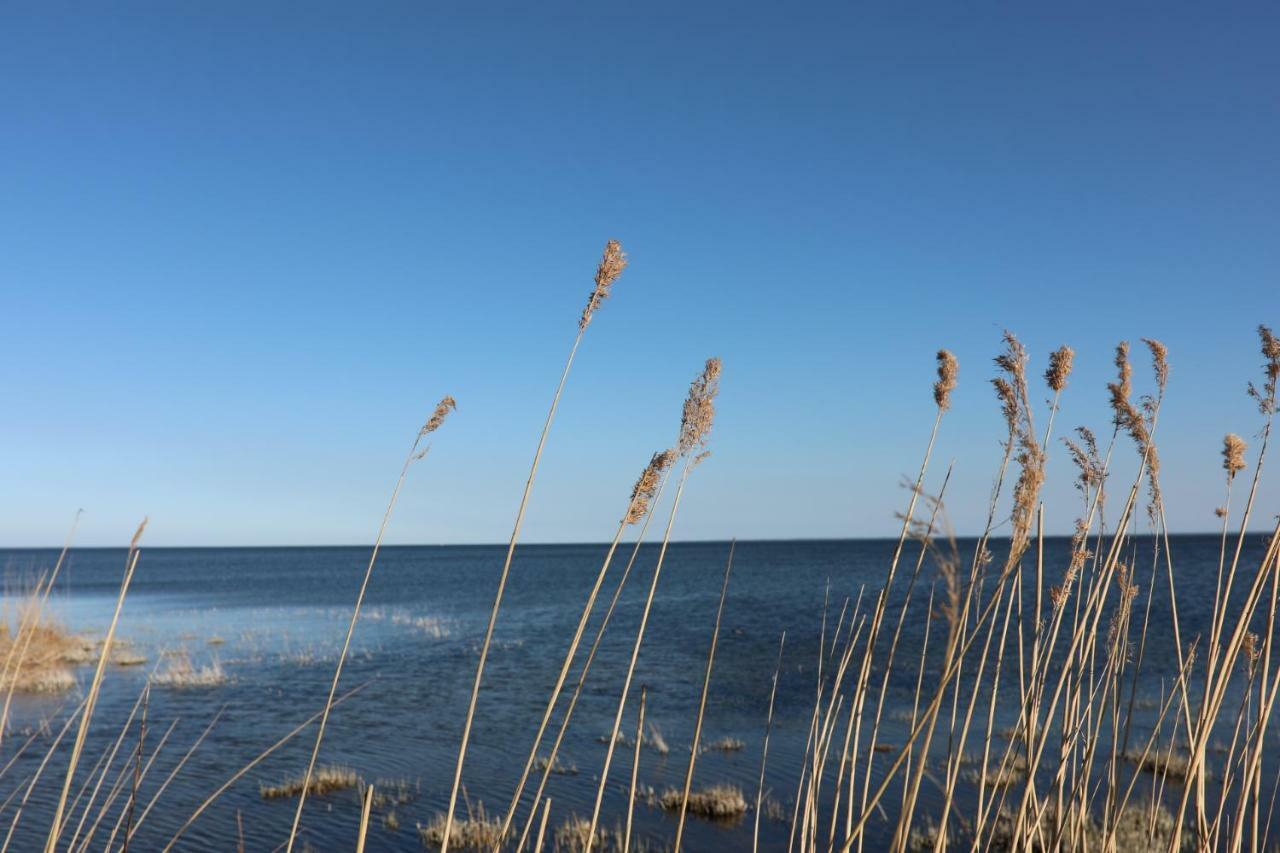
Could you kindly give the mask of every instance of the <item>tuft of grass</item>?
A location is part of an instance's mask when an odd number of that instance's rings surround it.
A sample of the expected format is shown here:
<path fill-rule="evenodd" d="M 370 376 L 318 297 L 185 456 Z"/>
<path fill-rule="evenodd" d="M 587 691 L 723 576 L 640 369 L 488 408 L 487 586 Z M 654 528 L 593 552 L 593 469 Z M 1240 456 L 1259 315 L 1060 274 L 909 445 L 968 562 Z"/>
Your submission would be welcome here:
<path fill-rule="evenodd" d="M 538 756 L 534 764 L 534 768 L 539 771 L 549 771 L 554 774 L 561 775 L 577 775 L 579 771 L 575 764 L 571 763 L 567 765 L 562 762 L 558 756 L 553 759 L 549 756 Z"/>
<path fill-rule="evenodd" d="M 728 784 L 719 784 L 689 793 L 688 812 L 707 819 L 721 821 L 733 821 L 741 817 L 747 811 L 747 804 L 740 787 Z M 661 807 L 670 811 L 677 811 L 681 808 L 682 792 L 673 788 L 665 790 L 660 800 Z"/>
<path fill-rule="evenodd" d="M 596 831 L 594 840 L 591 840 L 591 822 L 587 819 L 573 815 L 555 830 L 553 849 L 558 853 L 585 853 L 589 850 L 596 850 L 605 853 L 620 853 L 625 850 L 650 851 L 653 847 L 641 839 L 633 839 L 628 848 L 623 829 L 619 824 L 608 830 L 602 827 Z"/>
<path fill-rule="evenodd" d="M 180 689 L 217 687 L 226 683 L 227 679 L 226 673 L 216 659 L 211 663 L 197 668 L 185 654 L 169 657 L 165 667 L 151 676 L 151 683 L 160 686 Z"/>
<path fill-rule="evenodd" d="M 1154 775 L 1165 776 L 1171 780 L 1181 781 L 1186 779 L 1190 765 L 1190 758 L 1186 753 L 1165 751 L 1153 748 L 1147 751 L 1144 756 L 1142 749 L 1132 748 L 1123 754 L 1123 758 L 1140 770 Z"/>
<path fill-rule="evenodd" d="M 654 722 L 650 721 L 648 725 L 648 732 L 644 740 L 647 745 L 656 752 L 661 755 L 667 755 L 670 751 L 669 746 L 660 729 Z"/>
<path fill-rule="evenodd" d="M 43 595 L 34 592 L 27 595 L 14 609 L 13 617 L 0 622 L 0 659 L 5 665 L 0 671 L 0 693 L 59 693 L 76 686 L 73 667 L 96 660 L 97 645 L 89 639 L 71 633 L 45 611 Z"/>
<path fill-rule="evenodd" d="M 726 736 L 714 741 L 706 743 L 703 747 L 704 752 L 716 751 L 728 753 L 740 751 L 745 748 L 745 742 L 739 739 Z"/>
<path fill-rule="evenodd" d="M 320 796 L 337 791 L 353 788 L 359 784 L 359 778 L 354 768 L 338 765 L 332 765 L 318 768 L 311 775 L 310 784 L 305 784 L 303 776 L 293 777 L 273 786 L 260 785 L 260 794 L 263 799 L 289 799 L 300 795 L 305 789 L 309 795 Z"/>
<path fill-rule="evenodd" d="M 428 846 L 442 847 L 448 832 L 448 846 L 452 849 L 486 851 L 491 851 L 499 845 L 502 833 L 502 820 L 496 817 L 490 818 L 487 814 L 482 803 L 477 803 L 474 811 L 469 811 L 466 818 L 454 818 L 451 822 L 446 814 L 438 813 L 426 827 L 418 826 L 421 841 Z"/>

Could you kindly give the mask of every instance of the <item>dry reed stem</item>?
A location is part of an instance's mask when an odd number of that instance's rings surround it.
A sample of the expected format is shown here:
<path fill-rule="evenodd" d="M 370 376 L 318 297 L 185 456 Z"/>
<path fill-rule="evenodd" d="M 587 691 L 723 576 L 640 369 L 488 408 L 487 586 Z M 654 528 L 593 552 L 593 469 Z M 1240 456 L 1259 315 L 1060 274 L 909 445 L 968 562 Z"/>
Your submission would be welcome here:
<path fill-rule="evenodd" d="M 72 750 L 60 797 L 56 806 L 45 848 L 47 853 L 55 853 L 62 826 L 64 811 L 76 769 L 86 738 L 108 660 L 126 595 L 140 554 L 138 544 L 148 521 L 144 517 L 131 540 L 126 561 L 126 567 L 112 619 L 109 626 L 95 672 L 81 715 L 80 724 Z"/>
<path fill-rule="evenodd" d="M 55 752 L 62 739 L 88 703 L 87 696 L 69 716 L 48 749 L 29 780 L 9 827 L 4 841 L 0 848 L 0 853 L 6 853 L 23 811 L 45 768 Z"/>
<path fill-rule="evenodd" d="M 764 783 L 768 754 L 769 738 L 772 730 L 775 701 L 785 643 L 786 633 L 784 630 L 780 637 L 778 657 L 772 682 L 765 729 L 762 744 L 761 765 L 756 802 L 755 817 L 753 832 L 753 853 L 758 850 L 760 813 L 764 794 Z"/>
<path fill-rule="evenodd" d="M 422 440 L 439 428 L 450 411 L 457 408 L 452 396 L 444 396 L 415 437 L 407 454 L 383 515 L 367 567 L 362 579 L 328 693 L 306 769 L 286 848 L 287 853 L 292 853 L 311 781 L 338 686 L 371 577 L 389 521 L 411 465 L 427 455 L 430 444 L 418 451 Z"/>
<path fill-rule="evenodd" d="M 182 836 L 207 809 L 224 793 L 251 770 L 323 716 L 323 711 L 319 711 L 309 717 L 242 767 L 202 802 L 179 828 L 163 849 L 162 853 L 168 853 Z M 370 682 L 366 682 L 348 691 L 333 702 L 331 707 L 337 707 L 366 688 Z"/>
<path fill-rule="evenodd" d="M 551 798 L 547 797 L 545 801 L 536 842 L 534 849 L 536 853 L 541 853 L 551 805 Z"/>
<path fill-rule="evenodd" d="M 202 744 L 218 723 L 227 706 L 224 706 L 218 710 L 205 728 L 180 759 L 157 789 L 139 816 L 137 821 L 128 832 L 126 838 L 130 838 L 139 831 L 148 816 L 165 791 L 173 780 L 180 772 L 190 758 Z"/>
<path fill-rule="evenodd" d="M 374 785 L 367 785 L 364 794 L 358 832 L 356 848 L 356 853 L 364 853 L 373 799 L 374 789 Z"/>
<path fill-rule="evenodd" d="M 452 836 L 451 831 L 467 750 L 484 669 L 505 590 L 511 564 L 543 450 L 577 351 L 594 313 L 608 294 L 609 289 L 625 267 L 626 259 L 617 240 L 609 240 L 606 245 L 595 279 L 595 288 L 589 298 L 551 403 L 537 446 L 518 509 L 490 615 L 481 647 L 460 743 L 443 836 L 442 853 L 446 853 Z"/>
<path fill-rule="evenodd" d="M 634 808 L 637 793 L 638 777 L 641 749 L 644 737 L 644 720 L 647 697 L 647 688 L 642 686 L 638 711 L 632 770 L 623 843 L 623 853 L 629 853 L 632 833 Z"/>
<path fill-rule="evenodd" d="M 533 799 L 535 806 L 524 826 L 516 850 L 522 850 L 531 830 L 536 814 L 536 803 L 540 801 L 555 760 L 605 632 L 612 618 L 640 551 L 653 516 L 652 512 L 646 514 L 626 565 L 616 586 L 610 602 L 599 624 L 560 724 L 551 752 Z M 655 495 L 654 504 L 660 499 L 670 473 L 669 466 L 664 472 Z"/>
<path fill-rule="evenodd" d="M 714 422 L 715 404 L 722 367 L 719 358 L 710 358 L 705 363 L 703 372 L 692 382 L 683 407 L 681 426 L 675 452 L 685 462 L 673 501 L 641 617 L 620 696 L 601 774 L 591 821 L 586 853 L 590 853 L 599 824 L 599 816 L 611 762 L 616 745 L 628 694 L 673 528 L 683 493 L 690 473 L 705 455 L 689 456 L 705 446 Z"/>
<path fill-rule="evenodd" d="M 723 583 L 712 634 L 698 711 L 690 753 L 690 757 L 685 777 L 683 792 L 674 845 L 676 853 L 680 851 L 696 759 L 700 750 L 700 742 L 710 682 L 723 612 L 736 546 L 736 539 L 731 542 L 729 555 L 727 560 Z M 637 740 L 637 751 L 640 744 Z"/>
<path fill-rule="evenodd" d="M 633 490 L 626 510 L 609 547 L 586 601 L 548 700 L 531 748 L 502 824 L 502 839 L 508 834 L 530 772 L 536 761 L 541 742 L 561 694 L 602 586 L 626 527 L 639 521 L 647 516 L 651 502 L 658 491 L 673 457 L 670 450 L 655 453 L 641 474 Z M 538 800 L 534 799 L 535 812 Z"/>
<path fill-rule="evenodd" d="M 68 815 L 63 827 L 64 832 L 77 805 L 92 781 L 96 778 L 91 794 L 84 807 L 75 831 L 67 845 L 68 850 L 75 849 L 81 832 L 108 772 L 136 714 L 140 710 L 146 691 L 145 684 L 110 750 L 102 757 L 92 770 L 68 810 Z"/>
<path fill-rule="evenodd" d="M 648 619 L 673 526 L 691 467 L 686 464 L 678 484 L 644 606 L 620 696 L 600 778 L 588 836 L 586 853 L 590 853 L 598 826 L 600 811 L 610 766 L 617 741 L 622 717 Z"/>

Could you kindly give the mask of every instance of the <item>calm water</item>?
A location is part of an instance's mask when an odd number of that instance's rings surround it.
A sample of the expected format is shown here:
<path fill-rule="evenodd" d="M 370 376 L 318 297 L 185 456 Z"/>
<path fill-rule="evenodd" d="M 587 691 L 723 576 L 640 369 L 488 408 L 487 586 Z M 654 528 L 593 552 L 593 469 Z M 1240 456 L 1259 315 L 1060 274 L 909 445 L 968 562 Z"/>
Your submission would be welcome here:
<path fill-rule="evenodd" d="M 89 769 L 112 743 L 151 670 L 178 649 L 198 664 L 218 660 L 229 679 L 215 688 L 154 688 L 150 702 L 148 745 L 177 723 L 141 788 L 140 802 L 147 802 L 220 708 L 222 716 L 141 825 L 136 850 L 161 847 L 201 800 L 260 752 L 321 707 L 368 552 L 367 548 L 145 549 L 122 618 L 120 636 L 149 661 L 145 666 L 110 668 L 81 768 Z M 504 551 L 503 547 L 387 547 L 379 561 L 342 686 L 368 685 L 332 716 L 320 762 L 350 765 L 366 780 L 407 780 L 413 800 L 395 807 L 398 832 L 372 821 L 370 850 L 421 850 L 415 827 L 445 807 L 473 670 Z M 831 580 L 830 620 L 865 583 L 869 599 L 881 583 L 895 543 L 884 541 L 740 542 L 738 545 L 704 727 L 704 739 L 742 739 L 744 750 L 701 755 L 694 784 L 735 783 L 754 801 L 765 717 L 780 632 L 788 632 L 766 785 L 789 812 L 813 704 L 824 591 Z M 504 810 L 604 546 L 524 546 L 517 553 L 482 690 L 464 781 L 471 801 Z M 635 681 L 649 687 L 648 713 L 672 748 L 666 757 L 648 748 L 641 755 L 640 782 L 660 790 L 683 779 L 728 543 L 690 543 L 670 547 Z M 553 824 L 575 813 L 589 816 L 605 751 L 600 739 L 608 730 L 657 549 L 645 545 L 593 669 L 560 756 L 578 773 L 552 776 Z M 248 850 L 271 850 L 287 837 L 294 801 L 263 801 L 258 789 L 303 769 L 311 741 L 305 734 L 253 769 L 188 831 L 179 849 L 235 849 L 238 814 Z M 124 551 L 74 551 L 52 600 L 57 617 L 76 631 L 104 631 L 123 569 Z M 1213 537 L 1179 537 L 1172 540 L 1184 638 L 1202 631 L 1211 601 L 1218 546 Z M 1164 580 L 1155 585 L 1153 623 L 1144 657 L 1139 722 L 1151 723 L 1153 698 L 1176 670 Z M 355 791 L 308 800 L 305 834 L 316 849 L 351 849 L 360 810 Z M 7 762 L 30 731 L 48 720 L 55 732 L 81 691 L 64 696 L 19 698 L 0 758 Z M 66 761 L 61 752 L 31 793 L 15 836 L 15 849 L 32 849 L 44 837 Z M 900 744 L 914 688 L 914 663 L 895 665 L 880 741 Z M 691 820 L 687 833 L 689 850 L 750 847 L 751 814 L 734 826 Z M 17 791 L 0 816 L 5 832 L 49 741 L 43 734 L 0 780 L 0 800 Z M 54 562 L 54 551 L 0 551 L 9 589 Z M 631 751 L 618 750 L 606 803 L 607 824 L 624 814 Z M 637 805 L 638 834 L 660 844 L 671 836 L 675 821 L 659 809 Z M 916 661 L 925 626 L 924 607 L 915 607 L 904 632 L 899 661 Z M 787 824 L 762 820 L 764 847 L 786 849 Z M 1139 539 L 1135 552 L 1145 604 L 1150 568 L 1150 546 Z M 1245 567 L 1256 569 L 1264 537 L 1247 542 Z M 1060 566 L 1065 540 L 1049 541 L 1050 566 Z M 93 847 L 104 844 L 119 810 L 98 828 Z M 903 562 L 909 572 L 917 554 L 911 545 Z M 623 730 L 634 730 L 634 712 L 628 711 Z M 92 672 L 82 667 L 76 674 L 85 686 Z M 936 794 L 925 785 L 924 812 Z"/>

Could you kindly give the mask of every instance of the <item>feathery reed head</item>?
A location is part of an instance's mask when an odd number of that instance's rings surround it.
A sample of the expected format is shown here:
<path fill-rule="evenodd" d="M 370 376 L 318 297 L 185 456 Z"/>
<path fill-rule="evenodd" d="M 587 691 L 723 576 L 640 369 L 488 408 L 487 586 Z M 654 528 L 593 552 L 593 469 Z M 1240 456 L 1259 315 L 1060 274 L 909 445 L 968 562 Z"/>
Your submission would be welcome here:
<path fill-rule="evenodd" d="M 1001 376 L 991 380 L 1001 404 L 1002 412 L 1011 436 L 1016 430 L 1019 407 L 1017 397 L 1012 385 Z"/>
<path fill-rule="evenodd" d="M 580 331 L 584 331 L 590 323 L 594 313 L 608 296 L 611 286 L 620 275 L 627 265 L 627 258 L 618 240 L 609 240 L 606 244 L 595 277 L 595 287 L 591 293 L 580 320 L 579 327 Z"/>
<path fill-rule="evenodd" d="M 437 405 L 432 414 L 421 429 L 420 435 L 424 436 L 434 431 L 440 427 L 451 410 L 456 410 L 456 402 L 452 396 L 446 395 Z"/>
<path fill-rule="evenodd" d="M 1260 412 L 1265 415 L 1274 414 L 1276 410 L 1277 384 L 1280 379 L 1280 341 L 1268 326 L 1260 325 L 1258 329 L 1262 354 L 1266 360 L 1263 366 L 1265 379 L 1263 388 L 1259 390 L 1251 381 L 1248 385 L 1248 392 L 1258 403 Z"/>
<path fill-rule="evenodd" d="M 131 540 L 129 547 L 131 551 L 136 549 L 140 540 L 149 521 L 149 517 L 144 517 L 137 528 Z"/>
<path fill-rule="evenodd" d="M 1224 444 L 1222 452 L 1223 460 L 1223 467 L 1227 472 L 1228 480 L 1233 479 L 1236 474 L 1245 467 L 1244 455 L 1247 445 L 1241 437 L 1233 433 L 1228 433 L 1224 438 Z"/>
<path fill-rule="evenodd" d="M 718 392 L 718 383 L 722 366 L 720 359 L 714 357 L 707 360 L 703 371 L 691 384 L 689 392 L 684 404 L 679 438 L 676 448 L 678 456 L 684 456 L 696 448 L 703 446 L 712 427 L 715 414 L 714 399 Z"/>
<path fill-rule="evenodd" d="M 1030 416 L 1024 409 L 1027 398 L 1026 371 L 1028 356 L 1025 348 L 1012 332 L 1006 330 L 1002 336 L 1007 348 L 994 359 L 995 364 L 1006 375 L 992 380 L 994 386 L 1002 405 L 1002 412 L 1009 430 L 1010 446 L 1017 431 L 1019 418 Z"/>
<path fill-rule="evenodd" d="M 634 524 L 644 518 L 661 482 L 663 472 L 668 468 L 674 458 L 674 451 L 664 450 L 654 454 L 633 488 L 631 500 L 625 520 L 625 524 Z"/>
<path fill-rule="evenodd" d="M 1055 392 L 1061 392 L 1065 387 L 1071 371 L 1075 353 L 1071 347 L 1064 345 L 1050 354 L 1049 366 L 1045 374 L 1045 379 L 1051 390 Z"/>
<path fill-rule="evenodd" d="M 950 404 L 950 396 L 957 384 L 958 362 L 953 353 L 943 348 L 937 352 L 937 372 L 938 378 L 933 387 L 935 401 L 939 410 L 946 411 Z"/>
<path fill-rule="evenodd" d="M 1127 404 L 1132 393 L 1132 367 L 1129 361 L 1129 345 L 1127 341 L 1121 341 L 1116 348 L 1115 363 L 1118 373 L 1117 382 L 1107 385 L 1111 392 L 1113 409 L 1117 409 L 1117 420 L 1120 416 L 1118 403 L 1122 400 Z"/>
<path fill-rule="evenodd" d="M 1153 367 L 1160 395 L 1164 392 L 1169 377 L 1168 352 L 1167 347 L 1159 341 L 1143 337 L 1143 342 L 1147 345 L 1152 357 Z"/>

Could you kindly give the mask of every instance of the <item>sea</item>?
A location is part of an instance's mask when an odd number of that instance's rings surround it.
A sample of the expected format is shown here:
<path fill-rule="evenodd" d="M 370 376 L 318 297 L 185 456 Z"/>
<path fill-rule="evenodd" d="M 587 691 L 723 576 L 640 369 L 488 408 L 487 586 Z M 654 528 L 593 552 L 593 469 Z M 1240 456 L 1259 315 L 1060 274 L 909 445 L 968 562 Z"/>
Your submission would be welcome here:
<path fill-rule="evenodd" d="M 70 795 L 65 841 L 120 848 L 126 820 L 135 850 L 162 850 L 210 795 L 241 773 L 180 835 L 176 850 L 276 850 L 288 839 L 297 800 L 263 797 L 263 791 L 303 772 L 316 731 L 308 726 L 241 774 L 243 769 L 323 707 L 371 550 L 361 547 L 143 548 L 120 618 L 117 641 L 135 662 L 108 666 Z M 740 541 L 735 544 L 705 708 L 693 787 L 736 786 L 750 807 L 736 820 L 687 819 L 686 850 L 752 849 L 771 689 L 778 674 L 758 825 L 760 850 L 786 850 L 820 682 L 829 684 L 851 629 L 864 631 L 897 546 L 895 540 Z M 367 851 L 422 850 L 420 831 L 447 807 L 470 690 L 506 546 L 382 547 L 337 692 L 348 697 L 332 711 L 318 763 L 346 768 L 380 792 L 365 842 Z M 622 726 L 604 797 L 601 826 L 619 828 L 627 814 L 639 690 L 646 691 L 646 736 L 640 752 L 632 845 L 639 850 L 670 845 L 678 817 L 661 805 L 662 793 L 683 787 L 731 542 L 679 542 L 667 549 Z M 504 815 L 584 604 L 609 547 L 603 543 L 517 547 L 480 692 L 457 813 Z M 592 812 L 617 703 L 660 550 L 644 543 L 587 676 L 545 794 L 551 800 L 545 849 L 554 849 L 556 828 Z M 10 833 L 9 850 L 41 849 L 62 787 L 75 727 L 50 747 L 90 685 L 93 665 L 74 667 L 77 686 L 54 694 L 15 694 L 0 754 L 0 833 Z M 919 571 L 886 689 L 871 776 L 876 786 L 909 732 L 918 683 L 931 696 L 947 625 L 939 616 L 944 592 L 935 557 L 910 540 L 903 549 L 873 670 L 861 748 L 865 756 L 891 635 L 911 577 Z M 1126 671 L 1135 674 L 1133 739 L 1140 744 L 1155 727 L 1178 670 L 1166 563 L 1150 539 L 1135 538 L 1123 555 L 1138 586 Z M 126 562 L 124 549 L 72 549 L 48 601 L 50 617 L 71 631 L 101 637 L 110 623 Z M 1184 647 L 1208 630 L 1221 543 L 1217 536 L 1176 536 L 1168 541 Z M 352 850 L 359 830 L 361 799 L 358 786 L 307 799 L 299 842 L 315 850 Z M 0 550 L 10 623 L 25 590 L 58 559 L 56 550 Z M 1019 617 L 1029 638 L 1035 614 L 1034 579 L 1027 574 L 1000 665 L 1006 696 L 1017 691 Z M 569 691 L 634 547 L 624 541 L 614 558 L 568 681 Z M 867 824 L 867 850 L 887 844 L 901 796 L 896 786 Z M 1066 564 L 1070 541 L 1053 537 L 1044 542 L 1043 605 Z M 822 796 L 829 802 L 847 726 L 847 698 L 840 699 Z M 185 686 L 166 683 L 176 660 L 221 673 L 215 684 Z M 1256 572 L 1267 537 L 1246 536 L 1234 601 Z M 941 768 L 922 784 L 919 815 L 937 812 Z M 985 697 L 965 752 L 980 752 L 985 742 Z M 1017 707 L 998 701 L 996 731 L 1014 725 Z M 517 811 L 519 827 L 529 819 L 535 775 Z M 948 731 L 941 725 L 933 743 L 937 763 L 945 760 Z M 967 575 L 975 541 L 954 542 Z M 540 754 L 547 755 L 566 703 L 561 701 Z M 974 808 L 971 790 L 956 802 L 962 818 Z M 824 847 L 832 815 L 824 809 L 818 821 Z M 122 728 L 150 680 L 145 706 Z M 1269 745 L 1264 773 L 1273 779 L 1276 760 Z M 1173 715 L 1164 716 L 1162 744 L 1171 736 Z M 996 564 L 1007 542 L 994 541 Z"/>

